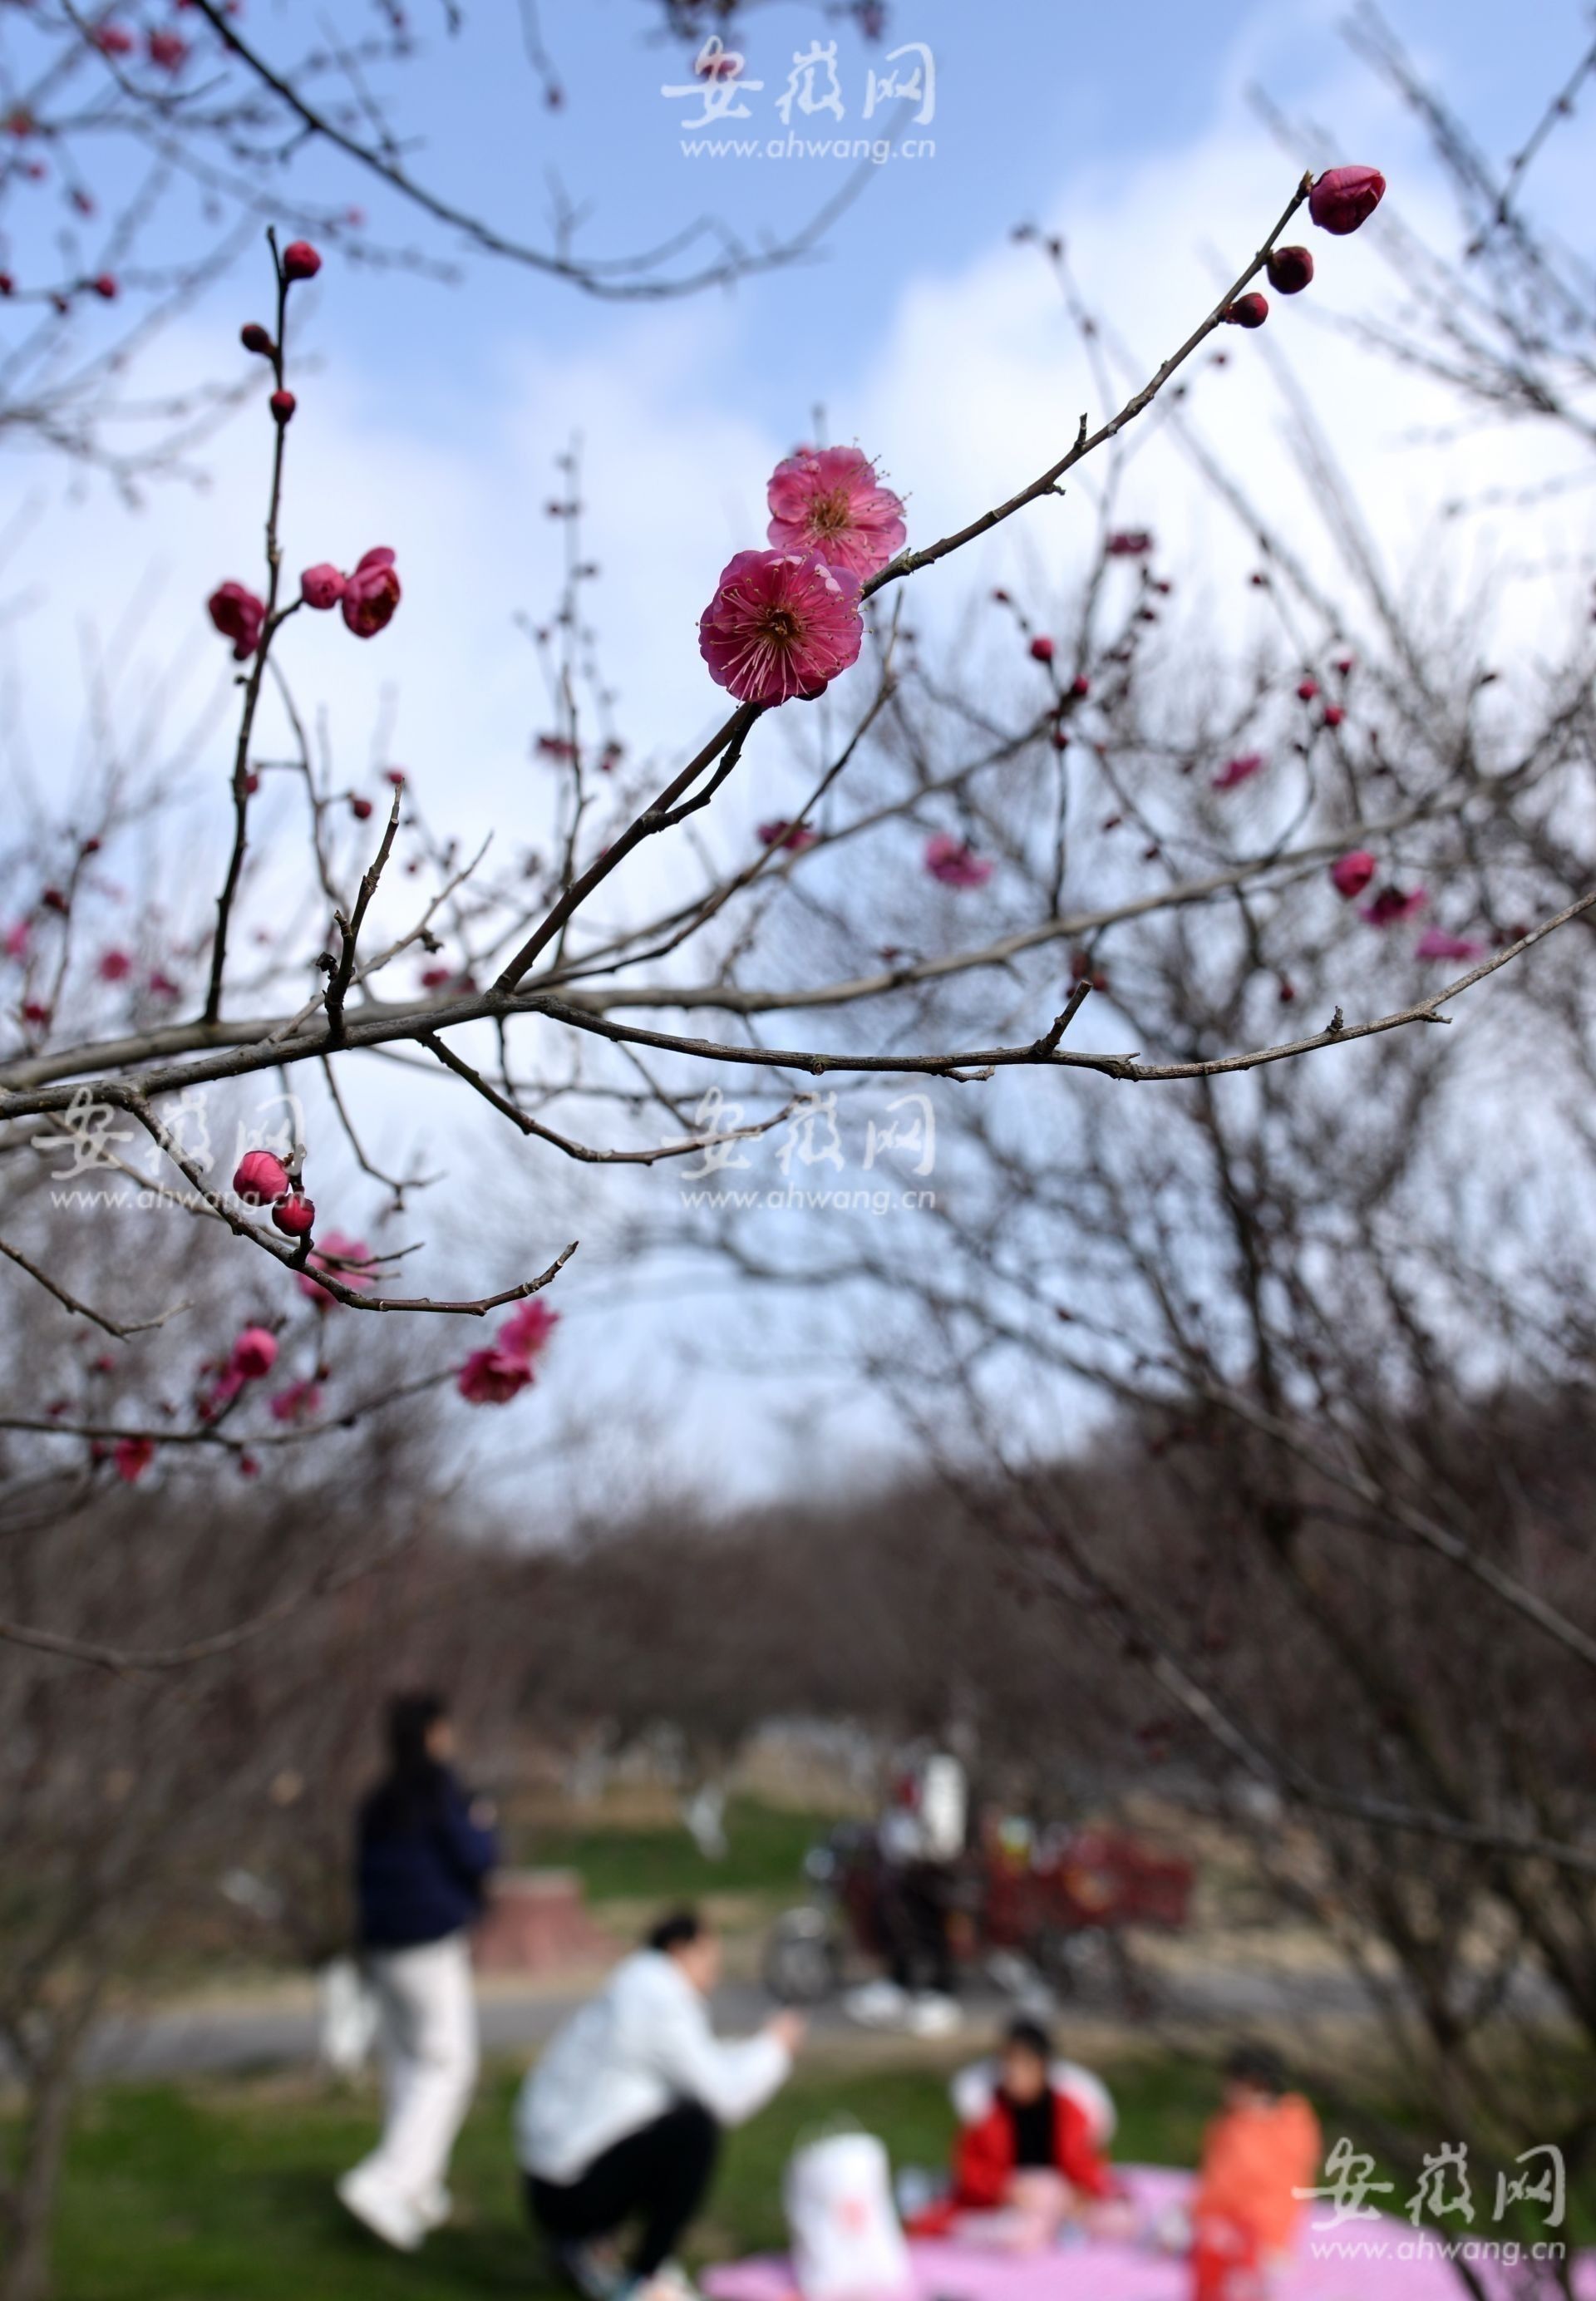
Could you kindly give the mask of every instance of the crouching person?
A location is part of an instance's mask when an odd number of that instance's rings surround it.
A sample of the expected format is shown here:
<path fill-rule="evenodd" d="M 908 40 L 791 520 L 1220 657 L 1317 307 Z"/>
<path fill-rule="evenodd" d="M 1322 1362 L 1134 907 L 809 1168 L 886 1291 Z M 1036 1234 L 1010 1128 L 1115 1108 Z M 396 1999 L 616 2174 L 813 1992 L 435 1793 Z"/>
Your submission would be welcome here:
<path fill-rule="evenodd" d="M 523 2083 L 515 2114 L 516 2149 L 531 2207 L 561 2275 L 587 2301 L 679 2301 L 693 2288 L 672 2256 L 709 2188 L 723 2129 L 750 2118 L 783 2084 L 804 2030 L 801 2017 L 782 2012 L 748 2040 L 721 2041 L 712 2032 L 706 2003 L 719 1977 L 720 1939 L 697 1913 L 681 1910 L 660 1921 L 642 1949 L 622 1962 L 604 1989 L 557 2032 Z M 631 2252 L 623 2265 L 617 2243 L 626 2224 L 636 2225 Z"/>

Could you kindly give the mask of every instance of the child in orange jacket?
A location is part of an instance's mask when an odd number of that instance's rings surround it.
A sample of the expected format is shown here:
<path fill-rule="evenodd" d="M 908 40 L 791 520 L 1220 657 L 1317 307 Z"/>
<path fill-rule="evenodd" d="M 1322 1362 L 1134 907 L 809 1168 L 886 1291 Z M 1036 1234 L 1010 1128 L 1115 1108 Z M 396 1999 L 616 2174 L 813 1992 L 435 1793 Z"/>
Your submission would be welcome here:
<path fill-rule="evenodd" d="M 1270 2293 L 1294 2246 L 1303 2203 L 1296 2192 L 1310 2190 L 1316 2181 L 1323 2140 L 1315 2111 L 1302 2096 L 1289 2093 L 1280 2057 L 1266 2048 L 1242 2047 L 1233 2054 L 1227 2065 L 1224 2110 L 1208 2129 L 1193 2207 L 1192 2301 L 1260 2301 Z"/>

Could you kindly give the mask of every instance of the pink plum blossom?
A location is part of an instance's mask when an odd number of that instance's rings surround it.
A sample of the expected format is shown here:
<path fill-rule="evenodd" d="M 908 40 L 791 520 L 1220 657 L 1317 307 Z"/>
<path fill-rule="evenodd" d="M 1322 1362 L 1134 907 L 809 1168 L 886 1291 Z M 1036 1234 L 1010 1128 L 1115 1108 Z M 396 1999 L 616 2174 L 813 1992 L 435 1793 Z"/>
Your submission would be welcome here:
<path fill-rule="evenodd" d="M 126 951 L 118 948 L 111 948 L 102 953 L 96 968 L 101 980 L 110 983 L 124 980 L 131 972 L 132 959 Z"/>
<path fill-rule="evenodd" d="M 261 1149 L 245 1153 L 235 1173 L 232 1183 L 235 1194 L 247 1204 L 270 1204 L 283 1197 L 289 1190 L 289 1176 L 285 1163 L 273 1153 Z"/>
<path fill-rule="evenodd" d="M 905 544 L 907 532 L 900 498 L 880 482 L 873 462 L 856 448 L 805 448 L 778 465 L 768 484 L 767 499 L 772 515 L 767 531 L 769 543 L 780 552 L 813 552 L 833 567 L 848 569 L 863 582 L 883 567 Z"/>
<path fill-rule="evenodd" d="M 756 835 L 765 848 L 778 848 L 795 852 L 802 852 L 816 844 L 820 834 L 811 827 L 785 819 L 776 819 L 759 824 Z"/>
<path fill-rule="evenodd" d="M 1470 961 L 1483 955 L 1483 945 L 1476 940 L 1450 933 L 1438 926 L 1432 926 L 1425 931 L 1415 948 L 1415 956 L 1423 960 Z"/>
<path fill-rule="evenodd" d="M 1379 890 L 1370 903 L 1361 908 L 1359 916 L 1369 925 L 1382 928 L 1404 923 L 1423 912 L 1428 902 L 1427 893 L 1421 888 L 1406 892 L 1391 884 Z"/>
<path fill-rule="evenodd" d="M 459 1370 L 455 1384 L 461 1396 L 472 1404 L 506 1404 L 535 1379 L 535 1362 L 547 1345 L 559 1316 L 537 1297 L 529 1298 L 504 1324 L 493 1343 L 471 1354 Z"/>
<path fill-rule="evenodd" d="M 392 549 L 380 546 L 366 552 L 346 580 L 340 604 L 346 626 L 358 638 L 370 638 L 383 630 L 391 619 L 402 595 Z"/>
<path fill-rule="evenodd" d="M 271 1371 L 278 1354 L 277 1338 L 269 1329 L 253 1325 L 242 1330 L 235 1341 L 230 1360 L 230 1369 L 246 1382 L 261 1379 Z"/>
<path fill-rule="evenodd" d="M 220 585 L 206 602 L 211 619 L 217 631 L 232 641 L 235 659 L 247 660 L 258 648 L 266 614 L 265 604 L 261 598 L 238 582 L 229 581 Z"/>
<path fill-rule="evenodd" d="M 1314 184 L 1309 198 L 1309 213 L 1315 224 L 1334 235 L 1344 236 L 1357 230 L 1378 205 L 1386 190 L 1386 180 L 1380 171 L 1366 164 L 1345 165 L 1324 172 Z"/>
<path fill-rule="evenodd" d="M 1331 867 L 1330 876 L 1337 893 L 1346 901 L 1355 900 L 1371 883 L 1377 868 L 1375 858 L 1368 850 L 1351 850 L 1339 858 Z"/>
<path fill-rule="evenodd" d="M 968 844 L 948 833 L 937 833 L 928 841 L 924 853 L 924 866 L 929 874 L 943 884 L 962 889 L 982 887 L 991 878 L 992 862 L 977 857 Z"/>
<path fill-rule="evenodd" d="M 327 1234 L 321 1247 L 309 1254 L 307 1269 L 298 1275 L 297 1283 L 300 1290 L 322 1312 L 337 1306 L 337 1299 L 310 1274 L 319 1268 L 325 1268 L 346 1287 L 359 1291 L 375 1284 L 374 1273 L 365 1268 L 333 1268 L 341 1263 L 358 1265 L 372 1260 L 372 1250 L 364 1241 L 352 1239 L 337 1231 Z"/>
<path fill-rule="evenodd" d="M 20 960 L 27 955 L 29 944 L 30 932 L 29 922 L 25 919 L 15 922 L 4 932 L 4 948 L 6 957 Z"/>
<path fill-rule="evenodd" d="M 337 605 L 344 596 L 347 580 L 338 569 L 328 563 L 319 563 L 303 571 L 301 577 L 301 592 L 305 605 L 314 610 L 326 612 Z"/>
<path fill-rule="evenodd" d="M 113 1451 L 113 1461 L 117 1476 L 127 1485 L 136 1484 L 155 1458 L 155 1443 L 152 1438 L 140 1435 L 130 1435 L 118 1439 Z"/>
<path fill-rule="evenodd" d="M 714 679 L 739 699 L 770 707 L 795 698 L 813 699 L 858 657 L 863 637 L 857 577 L 846 568 L 830 566 L 815 554 L 768 550 L 739 552 L 727 565 L 699 626 L 700 650 Z"/>
<path fill-rule="evenodd" d="M 322 1392 L 318 1384 L 309 1378 L 294 1381 L 270 1400 L 270 1410 L 273 1419 L 282 1423 L 295 1423 L 310 1418 L 321 1409 Z"/>

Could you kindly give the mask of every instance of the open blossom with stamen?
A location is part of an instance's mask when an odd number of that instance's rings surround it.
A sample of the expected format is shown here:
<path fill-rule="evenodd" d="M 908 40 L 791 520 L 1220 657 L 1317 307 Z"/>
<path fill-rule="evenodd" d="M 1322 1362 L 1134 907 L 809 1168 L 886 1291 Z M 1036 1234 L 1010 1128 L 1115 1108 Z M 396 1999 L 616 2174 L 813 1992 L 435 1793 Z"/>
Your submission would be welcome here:
<path fill-rule="evenodd" d="M 907 533 L 901 498 L 880 482 L 873 461 L 856 448 L 802 448 L 777 466 L 768 484 L 767 499 L 772 515 L 766 534 L 772 546 L 782 551 L 813 551 L 832 566 L 846 568 L 864 581 L 885 565 L 904 545 Z"/>
<path fill-rule="evenodd" d="M 923 857 L 926 871 L 942 884 L 958 888 L 974 888 L 985 885 L 992 874 L 992 862 L 976 856 L 969 845 L 948 833 L 937 833 L 928 841 Z"/>
<path fill-rule="evenodd" d="M 559 1317 L 538 1297 L 529 1298 L 505 1323 L 493 1343 L 471 1354 L 460 1369 L 455 1383 L 461 1396 L 472 1404 L 506 1404 L 535 1379 L 535 1363 L 550 1340 Z"/>
<path fill-rule="evenodd" d="M 740 552 L 728 564 L 699 625 L 699 648 L 714 679 L 739 699 L 773 707 L 793 698 L 813 699 L 857 658 L 863 640 L 857 577 L 846 568 L 830 566 L 815 553 L 769 551 Z"/>

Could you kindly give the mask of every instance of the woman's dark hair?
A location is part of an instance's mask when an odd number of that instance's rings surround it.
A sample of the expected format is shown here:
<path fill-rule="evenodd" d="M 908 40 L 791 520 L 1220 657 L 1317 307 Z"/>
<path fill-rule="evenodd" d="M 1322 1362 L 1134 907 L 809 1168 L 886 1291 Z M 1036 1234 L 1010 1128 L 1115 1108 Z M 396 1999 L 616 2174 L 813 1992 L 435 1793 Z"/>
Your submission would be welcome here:
<path fill-rule="evenodd" d="M 430 1820 L 440 1804 L 447 1770 L 430 1752 L 427 1740 L 435 1726 L 448 1715 L 447 1703 L 435 1693 L 418 1691 L 397 1694 L 389 1703 L 386 1724 L 389 1769 L 371 1801 L 367 1824 L 373 1837 L 399 1835 Z"/>
<path fill-rule="evenodd" d="M 1284 2094 L 1288 2082 L 1285 2066 L 1280 2055 L 1267 2046 L 1242 2045 L 1231 2051 L 1225 2064 L 1225 2076 L 1233 2082 L 1248 2087 L 1276 2100 Z"/>
<path fill-rule="evenodd" d="M 1031 2053 L 1045 2064 L 1050 2063 L 1053 2051 L 1051 2039 L 1044 2028 L 1033 2019 L 1020 2018 L 1011 2022 L 1004 2033 L 1004 2047 L 1015 2048 Z"/>
<path fill-rule="evenodd" d="M 646 1945 L 652 1950 L 665 1954 L 701 1939 L 708 1929 L 706 1922 L 698 1911 L 689 1907 L 681 1907 L 668 1912 L 655 1924 L 646 1937 Z"/>

